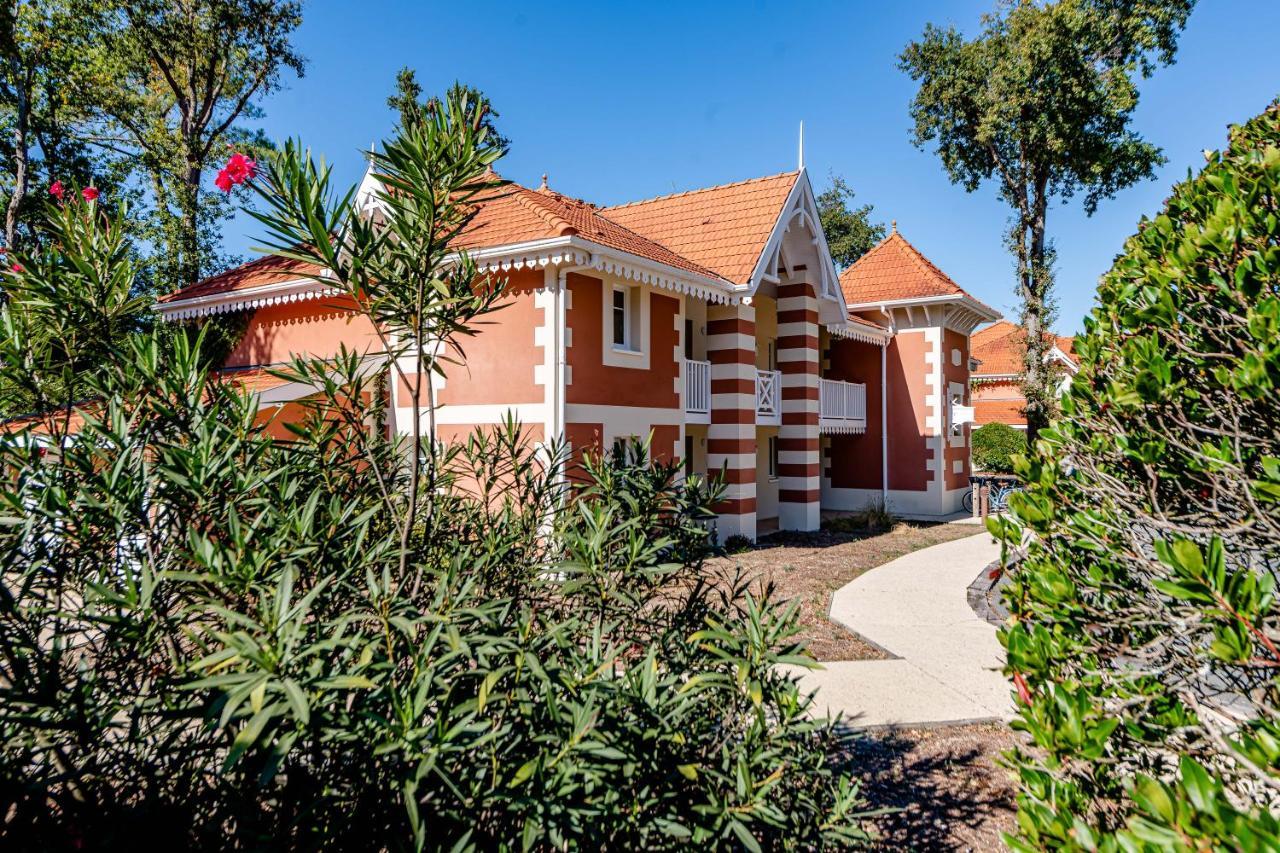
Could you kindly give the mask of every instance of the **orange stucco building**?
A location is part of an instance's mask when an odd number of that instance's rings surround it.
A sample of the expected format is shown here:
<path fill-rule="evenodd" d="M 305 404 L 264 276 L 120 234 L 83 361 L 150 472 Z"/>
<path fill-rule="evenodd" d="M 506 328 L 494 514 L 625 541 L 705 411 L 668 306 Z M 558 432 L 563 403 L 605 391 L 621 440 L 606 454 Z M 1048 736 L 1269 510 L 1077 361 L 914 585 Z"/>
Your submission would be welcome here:
<path fill-rule="evenodd" d="M 1020 429 L 1026 429 L 1025 398 L 1021 389 L 1021 376 L 1024 369 L 1023 361 L 1026 355 L 1025 334 L 1019 325 L 1002 320 L 978 330 L 972 335 L 972 353 L 974 362 L 970 375 L 971 392 L 975 411 L 974 421 L 977 426 L 998 422 Z M 1067 383 L 1079 370 L 1079 360 L 1074 349 L 1074 337 L 1046 335 L 1046 343 L 1049 347 L 1045 361 L 1062 376 L 1057 393 L 1065 392 Z"/>
<path fill-rule="evenodd" d="M 465 364 L 451 367 L 436 389 L 435 418 L 439 438 L 448 440 L 513 413 L 539 439 L 562 435 L 576 452 L 635 437 L 653 436 L 653 453 L 700 473 L 724 471 L 728 486 L 717 527 L 720 536 L 754 536 L 761 528 L 816 529 L 823 510 L 855 510 L 882 499 L 897 513 L 933 516 L 954 512 L 968 483 L 968 426 L 954 422 L 952 406 L 967 403 L 970 332 L 998 315 L 956 285 L 895 231 L 841 276 L 828 252 L 808 174 L 803 170 L 613 207 L 599 207 L 552 191 L 512 185 L 482 204 L 465 237 L 465 247 L 480 268 L 506 281 L 505 304 L 466 343 Z M 227 374 L 261 370 L 299 353 L 324 357 L 339 348 L 378 352 L 378 331 L 343 297 L 289 263 L 267 257 L 163 297 L 159 310 L 168 320 L 189 321 L 220 312 L 249 312 L 248 330 L 227 361 Z M 406 433 L 412 416 L 408 388 L 393 382 L 388 422 Z M 264 406 L 283 406 L 308 390 L 270 385 L 256 389 Z M 368 177 L 357 203 L 377 197 Z"/>

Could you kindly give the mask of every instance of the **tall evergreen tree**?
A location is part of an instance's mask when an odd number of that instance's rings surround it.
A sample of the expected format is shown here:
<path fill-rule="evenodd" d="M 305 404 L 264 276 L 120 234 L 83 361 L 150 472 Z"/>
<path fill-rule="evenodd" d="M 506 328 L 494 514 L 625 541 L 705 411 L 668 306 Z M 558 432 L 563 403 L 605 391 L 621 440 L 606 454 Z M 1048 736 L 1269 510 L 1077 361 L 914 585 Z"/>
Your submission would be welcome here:
<path fill-rule="evenodd" d="M 922 148 L 933 142 L 950 179 L 971 191 L 992 180 L 1013 214 L 1008 240 L 1016 262 L 1017 289 L 1027 344 L 1023 378 L 1029 439 L 1033 440 L 1049 421 L 1054 403 L 1051 375 L 1045 363 L 1052 317 L 1053 246 L 1047 232 L 1049 203 L 1082 194 L 1086 212 L 1092 214 L 1101 201 L 1152 175 L 1164 161 L 1159 149 L 1132 130 L 1129 123 L 1138 100 L 1137 80 L 1173 61 L 1178 37 L 1196 0 L 1014 0 L 984 18 L 982 34 L 969 41 L 954 29 L 928 26 L 920 40 L 910 43 L 899 57 L 901 66 L 920 86 L 911 106 L 915 144 Z"/>

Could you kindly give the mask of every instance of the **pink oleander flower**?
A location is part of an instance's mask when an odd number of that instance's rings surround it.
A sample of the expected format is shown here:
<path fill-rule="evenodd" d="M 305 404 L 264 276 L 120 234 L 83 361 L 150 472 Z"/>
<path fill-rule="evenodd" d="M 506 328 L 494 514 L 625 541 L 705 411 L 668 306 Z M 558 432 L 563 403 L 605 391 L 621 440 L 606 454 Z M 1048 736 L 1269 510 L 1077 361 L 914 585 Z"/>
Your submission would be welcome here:
<path fill-rule="evenodd" d="M 252 179 L 256 176 L 256 162 L 238 152 L 231 155 L 226 164 L 223 171 L 227 173 L 233 184 L 239 184 Z"/>
<path fill-rule="evenodd" d="M 15 273 L 20 273 L 24 271 L 24 267 L 19 263 L 14 262 L 11 267 L 11 271 Z"/>
<path fill-rule="evenodd" d="M 92 202 L 99 198 L 100 193 L 97 188 L 90 186 L 81 190 L 81 194 L 85 201 Z"/>
<path fill-rule="evenodd" d="M 214 182 L 218 189 L 229 194 L 233 186 L 234 182 L 227 170 L 223 169 L 218 172 Z"/>
<path fill-rule="evenodd" d="M 61 181 L 56 179 L 49 187 L 49 193 L 60 202 L 64 200 L 65 189 Z"/>

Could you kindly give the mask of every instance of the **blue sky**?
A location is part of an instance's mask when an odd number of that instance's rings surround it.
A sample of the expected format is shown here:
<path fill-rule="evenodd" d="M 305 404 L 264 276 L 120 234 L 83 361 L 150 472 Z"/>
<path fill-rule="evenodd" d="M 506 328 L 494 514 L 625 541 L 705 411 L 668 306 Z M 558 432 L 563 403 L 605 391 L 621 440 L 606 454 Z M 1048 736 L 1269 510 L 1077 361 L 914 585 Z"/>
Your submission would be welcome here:
<path fill-rule="evenodd" d="M 427 92 L 439 92 L 457 78 L 482 88 L 502 115 L 498 125 L 514 144 L 499 170 L 512 179 L 535 186 L 545 171 L 554 189 L 604 205 L 795 169 L 798 124 L 805 122 L 806 164 L 819 192 L 832 172 L 843 175 L 880 221 L 896 219 L 903 234 L 965 288 L 1010 316 L 1016 316 L 1011 261 L 1001 242 L 1008 215 L 991 186 L 970 194 L 948 182 L 934 154 L 910 145 L 908 108 L 914 85 L 896 66 L 896 54 L 929 23 L 954 24 L 969 35 L 995 0 L 935 2 L 682 2 L 533 4 L 311 0 L 295 43 L 308 60 L 307 75 L 261 101 L 264 128 L 273 139 L 297 136 L 332 163 L 340 182 L 355 182 L 364 168 L 360 151 L 391 132 L 393 117 L 385 102 L 399 67 L 413 66 Z M 1095 287 L 1141 216 L 1157 209 L 1172 184 L 1203 162 L 1202 150 L 1221 146 L 1227 124 L 1256 114 L 1280 92 L 1274 39 L 1280 30 L 1280 3 L 1263 0 L 1201 0 L 1181 40 L 1177 63 L 1144 83 L 1134 127 L 1170 158 L 1155 180 L 1128 189 L 1089 218 L 1075 205 L 1050 210 L 1049 228 L 1058 250 L 1059 331 L 1076 332 L 1093 302 Z M 246 254 L 255 243 L 256 223 L 241 214 L 226 229 L 227 248 Z"/>

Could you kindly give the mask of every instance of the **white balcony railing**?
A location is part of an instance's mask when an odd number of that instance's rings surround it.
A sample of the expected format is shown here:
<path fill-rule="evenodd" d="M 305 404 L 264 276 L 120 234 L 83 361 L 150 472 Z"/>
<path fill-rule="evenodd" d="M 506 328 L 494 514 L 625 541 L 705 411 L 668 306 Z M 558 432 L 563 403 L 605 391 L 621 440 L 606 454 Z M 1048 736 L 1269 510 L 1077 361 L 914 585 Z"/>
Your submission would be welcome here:
<path fill-rule="evenodd" d="M 777 425 L 781 423 L 781 371 L 757 370 L 755 385 L 756 419 L 757 424 L 768 425 Z"/>
<path fill-rule="evenodd" d="M 689 420 L 693 422 L 708 422 L 711 406 L 711 366 L 709 361 L 686 359 L 684 363 L 684 407 L 687 414 L 697 416 Z"/>
<path fill-rule="evenodd" d="M 820 431 L 828 434 L 858 433 L 866 430 L 866 385 L 861 383 L 851 383 L 839 380 L 821 379 L 819 387 L 820 407 Z"/>

